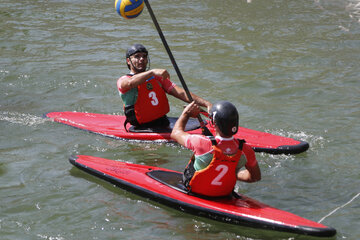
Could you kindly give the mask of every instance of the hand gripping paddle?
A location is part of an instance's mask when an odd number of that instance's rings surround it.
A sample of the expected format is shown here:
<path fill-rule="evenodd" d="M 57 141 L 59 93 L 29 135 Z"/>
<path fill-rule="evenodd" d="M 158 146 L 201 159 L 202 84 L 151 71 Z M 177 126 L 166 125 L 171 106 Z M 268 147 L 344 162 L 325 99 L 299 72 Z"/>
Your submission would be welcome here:
<path fill-rule="evenodd" d="M 186 84 L 178 67 L 174 57 L 168 45 L 164 35 L 160 27 L 149 3 L 148 0 L 144 0 L 146 6 L 149 12 L 153 22 L 161 39 L 164 46 L 168 54 L 174 68 L 178 76 L 190 102 L 194 101 L 193 100 L 193 99 Z M 213 136 L 212 134 L 206 126 L 199 113 L 198 118 L 202 131 L 205 136 Z"/>

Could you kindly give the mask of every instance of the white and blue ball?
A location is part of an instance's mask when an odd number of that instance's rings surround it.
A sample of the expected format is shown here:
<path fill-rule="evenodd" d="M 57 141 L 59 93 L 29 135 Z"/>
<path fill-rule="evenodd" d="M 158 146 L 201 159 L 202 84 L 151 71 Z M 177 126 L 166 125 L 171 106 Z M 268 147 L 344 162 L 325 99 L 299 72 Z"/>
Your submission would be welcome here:
<path fill-rule="evenodd" d="M 142 0 L 115 0 L 115 8 L 119 15 L 120 15 L 126 19 L 131 19 L 135 18 L 140 15 L 143 10 L 144 6 L 144 1 Z"/>

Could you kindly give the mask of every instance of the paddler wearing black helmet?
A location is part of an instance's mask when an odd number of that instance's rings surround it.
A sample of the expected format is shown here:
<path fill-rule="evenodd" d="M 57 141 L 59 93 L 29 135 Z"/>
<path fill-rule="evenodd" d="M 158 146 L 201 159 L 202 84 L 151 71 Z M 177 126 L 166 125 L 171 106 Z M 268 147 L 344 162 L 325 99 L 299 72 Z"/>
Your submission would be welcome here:
<path fill-rule="evenodd" d="M 224 136 L 225 137 L 230 137 L 237 133 L 238 130 L 239 120 L 238 112 L 236 108 L 232 103 L 226 101 L 222 101 L 217 103 L 211 108 L 209 116 L 212 122 L 218 129 L 219 134 Z"/>
<path fill-rule="evenodd" d="M 150 58 L 149 58 L 147 49 L 141 44 L 134 44 L 127 49 L 126 54 L 126 60 L 128 68 L 131 69 L 130 66 L 131 65 L 135 70 L 139 72 L 143 72 L 146 68 L 146 66 L 145 65 L 145 69 L 141 68 L 138 69 L 138 68 L 134 66 L 133 61 L 129 58 L 135 54 L 136 54 L 138 55 L 135 58 L 145 57 L 144 58 L 147 62 L 145 63 L 149 63 L 149 68 L 150 66 Z M 141 53 L 143 54 L 138 54 L 136 53 Z"/>
<path fill-rule="evenodd" d="M 245 182 L 255 182 L 261 180 L 261 172 L 253 149 L 243 140 L 234 137 L 238 130 L 239 120 L 238 112 L 235 106 L 231 103 L 227 101 L 221 101 L 213 105 L 209 113 L 209 117 L 215 129 L 215 136 L 208 136 L 193 134 L 184 131 L 186 124 L 190 117 L 197 117 L 200 111 L 199 106 L 194 102 L 190 103 L 183 111 L 172 131 L 171 138 L 183 146 L 193 151 L 193 156 L 185 169 L 183 176 L 183 182 L 189 192 L 212 197 L 226 196 L 232 193 L 237 180 Z"/>
<path fill-rule="evenodd" d="M 129 47 L 126 51 L 126 63 L 130 71 L 129 73 L 121 77 L 117 81 L 117 87 L 120 95 L 124 103 L 124 112 L 126 116 L 125 129 L 127 129 L 126 125 L 129 123 L 135 127 L 132 130 L 140 129 L 167 128 L 169 127 L 169 122 L 166 115 L 170 110 L 170 108 L 167 96 L 169 94 L 183 101 L 188 103 L 190 102 L 184 89 L 178 86 L 174 83 L 170 81 L 170 73 L 165 69 L 150 69 L 149 56 L 148 50 L 141 44 L 136 43 Z M 209 111 L 213 105 L 210 102 L 192 93 L 191 94 L 192 98 L 199 106 L 204 107 Z"/>

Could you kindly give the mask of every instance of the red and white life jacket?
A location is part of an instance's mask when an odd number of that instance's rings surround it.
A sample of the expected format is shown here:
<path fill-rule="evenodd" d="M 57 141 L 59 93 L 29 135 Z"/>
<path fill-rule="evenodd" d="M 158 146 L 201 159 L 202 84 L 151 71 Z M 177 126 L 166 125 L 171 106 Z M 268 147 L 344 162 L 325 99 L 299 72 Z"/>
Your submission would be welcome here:
<path fill-rule="evenodd" d="M 167 98 L 166 93 L 160 84 L 160 80 L 158 76 L 154 76 L 147 80 L 143 83 L 137 86 L 137 99 L 134 105 L 128 106 L 125 109 L 125 114 L 129 122 L 133 125 L 137 125 L 153 121 L 167 114 L 170 110 L 169 103 Z"/>
<path fill-rule="evenodd" d="M 216 146 L 216 141 L 212 139 L 213 147 L 213 157 L 210 163 L 206 168 L 196 171 L 193 167 L 194 156 L 190 161 L 184 173 L 184 184 L 188 188 L 190 192 L 206 196 L 214 197 L 225 196 L 229 195 L 233 190 L 235 186 L 237 180 L 236 171 L 237 165 L 239 161 L 242 154 L 242 147 L 245 140 L 239 140 L 239 148 L 236 154 L 230 156 L 223 153 L 221 149 Z"/>

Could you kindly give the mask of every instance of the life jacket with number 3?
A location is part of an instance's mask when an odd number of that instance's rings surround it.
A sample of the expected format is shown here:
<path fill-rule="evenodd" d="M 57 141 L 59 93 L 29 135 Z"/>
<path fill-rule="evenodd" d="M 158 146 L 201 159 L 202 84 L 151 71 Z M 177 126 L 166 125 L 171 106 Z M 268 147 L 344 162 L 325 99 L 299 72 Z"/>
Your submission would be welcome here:
<path fill-rule="evenodd" d="M 196 171 L 193 167 L 194 156 L 190 161 L 184 173 L 184 183 L 186 187 L 188 187 L 189 191 L 198 194 L 206 196 L 215 197 L 226 196 L 232 193 L 235 186 L 237 180 L 236 171 L 237 165 L 239 161 L 242 154 L 242 148 L 245 141 L 243 140 L 239 140 L 239 148 L 236 154 L 230 156 L 223 153 L 223 152 L 220 148 L 216 146 L 216 140 L 212 138 L 213 157 L 210 163 L 206 168 Z"/>
<path fill-rule="evenodd" d="M 167 98 L 166 93 L 160 84 L 160 77 L 154 76 L 147 80 L 143 83 L 137 86 L 137 90 L 138 92 L 136 101 L 134 105 L 126 108 L 133 108 L 134 111 L 130 111 L 130 114 L 126 114 L 128 119 L 131 124 L 133 122 L 129 119 L 133 119 L 135 117 L 138 123 L 141 124 L 153 121 L 167 114 L 170 110 L 169 103 Z"/>

